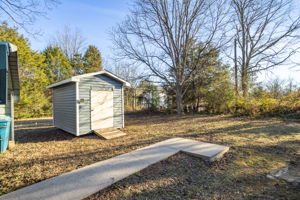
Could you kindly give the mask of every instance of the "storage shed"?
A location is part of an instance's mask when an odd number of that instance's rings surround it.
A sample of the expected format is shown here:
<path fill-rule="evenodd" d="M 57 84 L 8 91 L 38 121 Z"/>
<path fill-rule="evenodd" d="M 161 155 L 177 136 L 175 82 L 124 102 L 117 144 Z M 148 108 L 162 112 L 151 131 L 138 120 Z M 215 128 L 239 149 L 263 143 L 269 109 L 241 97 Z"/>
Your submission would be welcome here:
<path fill-rule="evenodd" d="M 75 76 L 57 83 L 47 86 L 47 88 L 52 88 L 53 102 L 53 112 L 54 126 L 77 136 L 87 134 L 95 130 L 109 128 L 124 128 L 124 86 L 131 86 L 128 82 L 107 71 L 97 72 Z"/>
<path fill-rule="evenodd" d="M 7 42 L 0 41 L 0 119 L 9 119 L 10 121 L 8 129 L 9 129 L 9 134 L 10 144 L 14 144 L 14 102 L 18 102 L 20 99 L 20 88 L 18 68 L 18 62 L 17 47 L 14 45 Z M 2 138 L 1 140 L 9 139 L 7 138 Z"/>

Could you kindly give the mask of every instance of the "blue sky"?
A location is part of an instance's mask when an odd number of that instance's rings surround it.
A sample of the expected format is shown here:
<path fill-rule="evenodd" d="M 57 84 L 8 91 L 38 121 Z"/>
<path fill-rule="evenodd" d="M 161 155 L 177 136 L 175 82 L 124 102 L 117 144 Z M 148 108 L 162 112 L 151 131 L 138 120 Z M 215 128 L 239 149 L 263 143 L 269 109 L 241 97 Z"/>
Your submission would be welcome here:
<path fill-rule="evenodd" d="M 49 11 L 46 18 L 41 18 L 35 22 L 34 27 L 40 31 L 42 35 L 35 38 L 28 36 L 32 47 L 35 50 L 43 50 L 46 46 L 49 40 L 57 31 L 62 29 L 66 26 L 79 29 L 86 40 L 86 45 L 92 44 L 97 46 L 105 57 L 106 56 L 112 53 L 110 49 L 111 44 L 109 36 L 109 30 L 118 23 L 122 21 L 128 12 L 130 0 L 112 0 L 108 1 L 100 0 L 97 1 L 93 0 L 62 0 L 60 4 L 53 9 Z"/>
<path fill-rule="evenodd" d="M 48 12 L 47 18 L 42 18 L 36 21 L 34 26 L 41 31 L 42 35 L 35 38 L 29 35 L 28 36 L 31 46 L 35 50 L 40 51 L 44 49 L 48 43 L 49 39 L 59 30 L 63 29 L 66 25 L 72 28 L 77 28 L 81 30 L 82 34 L 86 39 L 86 44 L 92 44 L 97 46 L 100 50 L 104 59 L 108 58 L 114 53 L 110 47 L 112 46 L 109 35 L 109 31 L 118 23 L 121 22 L 129 11 L 130 4 L 133 0 L 61 0 L 61 3 L 52 10 Z M 258 81 L 268 81 L 274 77 L 278 77 L 284 79 L 292 78 L 299 82 L 300 82 L 300 67 L 292 69 L 288 66 L 282 66 L 272 70 L 272 72 L 262 73 L 259 76 Z"/>

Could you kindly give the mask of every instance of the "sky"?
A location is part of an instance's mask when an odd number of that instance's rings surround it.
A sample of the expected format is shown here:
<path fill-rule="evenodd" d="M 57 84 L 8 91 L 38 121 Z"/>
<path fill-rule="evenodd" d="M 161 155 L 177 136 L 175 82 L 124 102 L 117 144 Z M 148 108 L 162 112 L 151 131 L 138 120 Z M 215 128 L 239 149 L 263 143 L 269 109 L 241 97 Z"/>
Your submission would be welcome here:
<path fill-rule="evenodd" d="M 61 0 L 61 3 L 57 5 L 54 9 L 50 10 L 45 18 L 41 18 L 34 23 L 34 28 L 42 34 L 35 38 L 27 34 L 32 48 L 37 51 L 42 50 L 46 47 L 51 37 L 57 33 L 57 31 L 62 30 L 66 26 L 75 29 L 79 29 L 86 41 L 86 45 L 92 44 L 97 46 L 103 55 L 103 57 L 108 56 L 112 53 L 110 48 L 111 44 L 109 32 L 117 23 L 121 22 L 129 11 L 130 0 L 111 0 L 107 1 L 101 0 Z"/>
<path fill-rule="evenodd" d="M 122 22 L 129 10 L 132 0 L 65 0 L 61 0 L 61 3 L 51 10 L 50 10 L 45 18 L 40 18 L 35 22 L 34 26 L 42 35 L 34 37 L 24 34 L 29 40 L 32 48 L 37 51 L 42 51 L 47 45 L 51 37 L 57 33 L 57 31 L 61 30 L 66 26 L 80 29 L 82 34 L 86 40 L 86 45 L 92 44 L 98 47 L 104 59 L 110 58 L 113 54 L 112 43 L 110 39 L 109 32 L 116 24 Z M 300 83 L 300 67 L 292 68 L 288 66 L 280 66 L 270 71 L 259 74 L 257 81 L 262 82 L 266 82 L 276 77 L 283 79 L 287 79 L 291 78 Z"/>

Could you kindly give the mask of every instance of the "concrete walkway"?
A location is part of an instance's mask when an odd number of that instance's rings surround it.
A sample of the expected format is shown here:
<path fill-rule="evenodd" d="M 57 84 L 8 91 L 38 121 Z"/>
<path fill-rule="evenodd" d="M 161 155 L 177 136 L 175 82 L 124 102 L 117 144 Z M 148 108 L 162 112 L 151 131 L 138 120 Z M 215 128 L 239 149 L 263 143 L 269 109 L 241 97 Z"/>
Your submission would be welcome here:
<path fill-rule="evenodd" d="M 46 180 L 15 191 L 0 197 L 0 200 L 60 200 L 79 200 L 89 196 L 110 185 L 135 173 L 151 165 L 167 158 L 181 151 L 210 161 L 214 161 L 222 157 L 223 154 L 229 150 L 229 147 L 207 143 L 181 138 L 172 138 L 131 152 L 78 169 Z"/>

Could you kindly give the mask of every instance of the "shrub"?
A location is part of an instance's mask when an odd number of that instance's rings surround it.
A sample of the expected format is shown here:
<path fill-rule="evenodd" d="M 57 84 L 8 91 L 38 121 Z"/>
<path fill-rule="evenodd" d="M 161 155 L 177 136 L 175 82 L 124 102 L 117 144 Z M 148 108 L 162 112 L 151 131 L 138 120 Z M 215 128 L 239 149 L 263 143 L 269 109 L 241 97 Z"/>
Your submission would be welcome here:
<path fill-rule="evenodd" d="M 285 116 L 293 114 L 293 116 L 297 116 L 297 118 L 300 117 L 300 91 L 296 91 L 298 92 L 293 92 L 286 96 L 284 96 L 278 99 L 273 98 L 265 96 L 265 95 L 259 98 L 251 98 L 243 99 L 245 98 L 240 98 L 237 103 L 237 111 L 234 113 L 240 115 L 244 115 L 256 117 L 261 116 Z M 235 106 L 233 103 L 233 107 L 230 109 L 232 113 L 234 110 L 234 106 Z"/>

